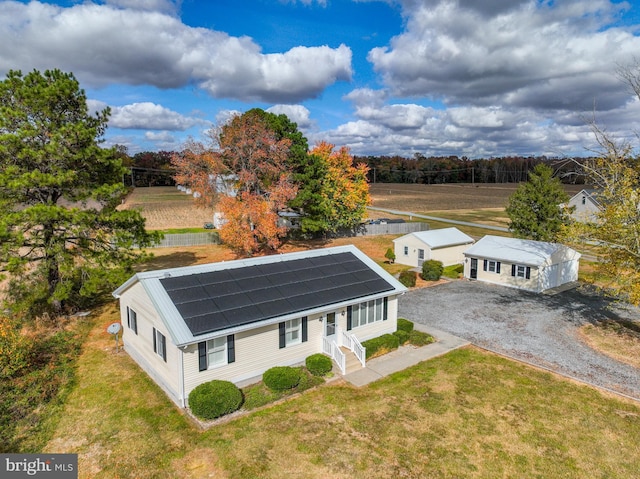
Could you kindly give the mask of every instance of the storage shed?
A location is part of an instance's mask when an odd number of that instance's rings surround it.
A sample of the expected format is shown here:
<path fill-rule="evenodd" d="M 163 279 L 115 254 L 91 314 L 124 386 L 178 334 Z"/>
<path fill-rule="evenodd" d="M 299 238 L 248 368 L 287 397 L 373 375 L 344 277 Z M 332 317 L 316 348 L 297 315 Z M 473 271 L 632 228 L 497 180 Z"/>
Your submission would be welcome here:
<path fill-rule="evenodd" d="M 465 278 L 483 281 L 521 289 L 534 292 L 541 292 L 568 283 L 577 281 L 578 275 L 580 253 L 567 246 L 561 244 L 487 235 L 465 251 L 464 270 Z"/>
<path fill-rule="evenodd" d="M 471 237 L 454 227 L 409 233 L 394 240 L 395 262 L 415 267 L 421 267 L 424 261 L 431 260 L 441 261 L 444 266 L 463 263 L 464 258 L 463 252 L 475 241 Z"/>

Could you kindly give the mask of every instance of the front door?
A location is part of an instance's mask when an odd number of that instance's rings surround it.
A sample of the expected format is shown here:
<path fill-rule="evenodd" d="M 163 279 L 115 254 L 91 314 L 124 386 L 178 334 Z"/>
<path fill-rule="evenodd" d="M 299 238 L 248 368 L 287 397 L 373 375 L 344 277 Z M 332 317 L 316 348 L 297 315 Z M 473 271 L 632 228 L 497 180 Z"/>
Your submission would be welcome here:
<path fill-rule="evenodd" d="M 477 268 L 478 260 L 475 258 L 471 258 L 470 267 L 470 278 L 473 279 L 477 279 Z"/>
<path fill-rule="evenodd" d="M 424 249 L 418 249 L 418 267 L 420 267 L 423 265 L 424 261 Z"/>
<path fill-rule="evenodd" d="M 325 322 L 325 336 L 327 337 L 331 337 L 335 335 L 336 331 L 336 327 L 335 312 L 332 312 L 327 314 Z"/>

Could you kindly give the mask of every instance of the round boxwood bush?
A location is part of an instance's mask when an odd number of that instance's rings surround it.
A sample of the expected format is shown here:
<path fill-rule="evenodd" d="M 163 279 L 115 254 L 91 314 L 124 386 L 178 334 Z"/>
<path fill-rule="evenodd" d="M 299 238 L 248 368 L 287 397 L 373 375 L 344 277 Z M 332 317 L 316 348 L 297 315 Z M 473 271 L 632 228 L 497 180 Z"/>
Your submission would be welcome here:
<path fill-rule="evenodd" d="M 399 329 L 393 333 L 398 339 L 399 340 L 399 344 L 402 345 L 406 343 L 409 340 L 410 334 L 409 332 Z"/>
<path fill-rule="evenodd" d="M 213 380 L 208 382 L 201 384 L 192 390 L 188 397 L 189 406 L 193 414 L 202 419 L 214 419 L 238 410 L 242 404 L 243 398 L 242 393 L 239 388 L 229 381 L 217 380 Z"/>
<path fill-rule="evenodd" d="M 427 281 L 435 281 L 439 280 L 442 275 L 444 269 L 442 261 L 432 260 L 428 260 L 423 263 L 422 268 L 422 278 Z"/>
<path fill-rule="evenodd" d="M 327 356 L 321 353 L 317 353 L 307 357 L 305 362 L 306 366 L 310 373 L 316 376 L 324 376 L 332 370 L 332 360 Z"/>
<path fill-rule="evenodd" d="M 286 366 L 278 366 L 268 369 L 263 375 L 263 382 L 268 388 L 274 391 L 282 391 L 294 388 L 300 383 L 300 370 Z"/>

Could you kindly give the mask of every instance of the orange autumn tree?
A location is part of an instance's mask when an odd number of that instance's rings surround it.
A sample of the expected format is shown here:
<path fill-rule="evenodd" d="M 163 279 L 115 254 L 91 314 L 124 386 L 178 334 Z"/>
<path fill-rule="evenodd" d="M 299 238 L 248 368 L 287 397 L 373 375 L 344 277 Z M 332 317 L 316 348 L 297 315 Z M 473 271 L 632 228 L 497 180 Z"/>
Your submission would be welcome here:
<path fill-rule="evenodd" d="M 174 179 L 178 185 L 184 186 L 200 194 L 194 198 L 198 206 L 207 207 L 213 206 L 217 203 L 219 196 L 217 177 L 222 178 L 222 174 L 226 169 L 218 152 L 206 148 L 203 144 L 192 140 L 188 140 L 180 153 L 174 153 L 171 157 L 171 164 L 175 170 Z"/>
<path fill-rule="evenodd" d="M 314 161 L 322 164 L 323 175 L 319 180 L 319 194 L 320 200 L 316 202 L 314 225 L 317 229 L 326 232 L 334 232 L 340 229 L 351 229 L 357 227 L 366 215 L 366 208 L 370 203 L 369 186 L 367 180 L 368 167 L 363 163 L 355 165 L 348 147 L 341 147 L 334 152 L 334 145 L 326 142 L 320 142 L 311 150 L 310 155 Z"/>
<path fill-rule="evenodd" d="M 296 196 L 297 188 L 293 182 L 287 166 L 287 160 L 291 143 L 289 139 L 281 138 L 269 127 L 265 117 L 253 109 L 234 118 L 220 129 L 217 138 L 220 156 L 227 170 L 233 174 L 235 195 L 224 196 L 218 204 L 218 208 L 225 218 L 225 223 L 220 229 L 220 237 L 223 242 L 239 253 L 250 255 L 261 250 L 277 250 L 287 232 L 287 228 L 278 223 L 278 211 L 286 207 L 287 203 Z"/>

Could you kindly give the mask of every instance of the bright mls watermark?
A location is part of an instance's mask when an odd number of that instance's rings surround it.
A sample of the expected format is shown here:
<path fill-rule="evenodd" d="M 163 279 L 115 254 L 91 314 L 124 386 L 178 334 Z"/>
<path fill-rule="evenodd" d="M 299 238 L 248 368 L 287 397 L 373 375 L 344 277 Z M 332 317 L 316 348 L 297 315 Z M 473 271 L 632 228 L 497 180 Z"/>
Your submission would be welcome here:
<path fill-rule="evenodd" d="M 0 454 L 0 477 L 4 479 L 30 478 L 65 479 L 78 479 L 78 454 Z"/>

